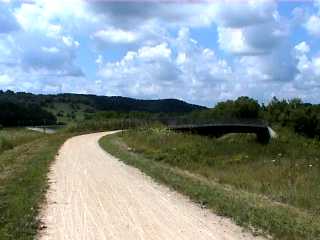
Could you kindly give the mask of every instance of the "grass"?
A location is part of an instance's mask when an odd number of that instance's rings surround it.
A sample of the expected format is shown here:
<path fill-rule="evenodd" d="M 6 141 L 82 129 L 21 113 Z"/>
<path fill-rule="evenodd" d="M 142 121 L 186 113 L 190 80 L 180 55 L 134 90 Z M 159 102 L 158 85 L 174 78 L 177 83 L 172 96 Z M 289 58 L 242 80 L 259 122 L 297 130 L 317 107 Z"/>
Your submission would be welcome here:
<path fill-rule="evenodd" d="M 38 217 L 40 205 L 44 199 L 45 193 L 48 185 L 47 178 L 48 169 L 56 154 L 58 149 L 70 134 L 60 134 L 46 135 L 22 129 L 12 129 L 1 131 L 1 136 L 11 136 L 5 138 L 12 144 L 13 148 L 11 147 L 0 154 L 0 240 L 19 239 L 27 240 L 35 238 L 39 225 L 39 221 Z"/>
<path fill-rule="evenodd" d="M 64 132 L 75 133 L 80 133 L 99 132 L 109 130 L 113 130 L 126 129 L 135 128 L 139 126 L 146 126 L 149 124 L 147 121 L 131 119 L 104 119 L 102 120 L 92 120 L 78 121 L 70 124 L 64 129 L 63 130 Z"/>
<path fill-rule="evenodd" d="M 43 134 L 33 131 L 28 130 L 21 128 L 13 128 L 11 129 L 6 129 L 0 130 L 0 155 L 3 151 L 8 150 L 14 148 L 14 147 L 34 140 L 42 136 L 43 136 Z"/>
<path fill-rule="evenodd" d="M 253 136 L 247 135 L 228 135 L 218 139 L 203 137 L 194 135 L 174 133 L 161 128 L 148 128 L 150 129 L 131 130 L 116 136 L 107 136 L 101 140 L 101 146 L 127 163 L 139 168 L 147 174 L 181 192 L 189 196 L 194 200 L 209 207 L 219 214 L 230 217 L 237 223 L 243 226 L 250 227 L 271 235 L 276 239 L 296 240 L 301 239 L 320 239 L 320 225 L 319 210 L 320 190 L 319 141 L 307 139 L 296 135 L 285 129 L 279 130 L 280 137 L 268 145 L 262 145 L 256 142 Z"/>
<path fill-rule="evenodd" d="M 77 135 L 97 131 L 103 131 L 115 129 L 126 126 L 130 126 L 131 123 L 125 125 L 120 121 L 115 120 L 102 122 L 86 121 L 78 122 L 70 125 L 58 131 L 54 134 L 49 135 L 21 128 L 4 129 L 0 131 L 0 240 L 27 240 L 35 239 L 39 227 L 40 222 L 38 217 L 41 205 L 43 203 L 48 185 L 47 175 L 51 163 L 54 159 L 57 152 L 60 147 L 67 138 Z"/>

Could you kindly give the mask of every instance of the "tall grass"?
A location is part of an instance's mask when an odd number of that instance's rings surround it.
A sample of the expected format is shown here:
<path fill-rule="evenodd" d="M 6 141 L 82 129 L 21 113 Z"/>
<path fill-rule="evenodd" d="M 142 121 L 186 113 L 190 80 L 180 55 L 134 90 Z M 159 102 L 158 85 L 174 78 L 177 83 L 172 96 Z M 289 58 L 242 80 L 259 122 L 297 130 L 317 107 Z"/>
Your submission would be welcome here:
<path fill-rule="evenodd" d="M 50 164 L 53 160 L 60 146 L 72 134 L 57 134 L 47 135 L 23 129 L 7 129 L 1 132 L 1 137 L 10 144 L 9 148 L 5 147 L 0 155 L 0 240 L 22 240 L 35 239 L 40 222 L 38 217 L 40 205 L 44 199 L 45 193 L 48 185 L 47 176 Z"/>
<path fill-rule="evenodd" d="M 22 128 L 9 128 L 0 130 L 0 155 L 3 151 L 11 149 L 17 146 L 34 140 L 40 137 L 44 136 L 44 135 L 38 132 L 33 131 Z"/>
<path fill-rule="evenodd" d="M 104 137 L 100 142 L 101 146 L 109 152 L 128 164 L 135 166 L 158 181 L 168 185 L 172 188 L 187 195 L 193 200 L 211 209 L 216 213 L 232 218 L 238 224 L 254 230 L 272 235 L 274 239 L 289 240 L 311 240 L 320 239 L 320 218 L 315 214 L 313 214 L 301 208 L 294 207 L 288 204 L 282 204 L 260 193 L 259 194 L 228 184 L 219 183 L 216 178 L 207 177 L 199 174 L 199 172 L 189 164 L 187 169 L 180 166 L 181 162 L 189 162 L 190 158 L 183 160 L 178 164 L 173 165 L 168 156 L 163 158 L 152 158 L 152 154 L 146 157 L 145 150 L 133 148 L 133 144 L 128 146 L 125 142 L 124 139 L 131 135 L 133 131 Z M 163 130 L 153 130 L 147 134 L 165 135 L 173 137 L 171 134 Z M 181 136 L 180 141 L 191 136 L 178 134 Z M 165 142 L 163 138 L 158 141 L 165 145 L 172 143 Z M 162 150 L 159 146 L 159 153 L 153 153 L 158 155 Z M 170 147 L 176 149 L 176 144 Z M 204 140 L 202 143 L 210 143 Z M 185 153 L 184 157 L 188 156 Z"/>
<path fill-rule="evenodd" d="M 279 134 L 279 138 L 275 139 L 268 145 L 263 145 L 256 142 L 254 136 L 243 134 L 230 134 L 218 139 L 186 134 L 177 133 L 161 128 L 152 128 L 141 130 L 133 130 L 123 134 L 123 138 L 127 144 L 137 152 L 153 160 L 163 162 L 182 169 L 197 173 L 202 176 L 220 183 L 228 184 L 240 189 L 265 195 L 271 199 L 307 210 L 312 214 L 316 215 L 320 215 L 320 167 L 320 142 L 317 140 L 311 140 L 295 134 L 283 128 Z"/>

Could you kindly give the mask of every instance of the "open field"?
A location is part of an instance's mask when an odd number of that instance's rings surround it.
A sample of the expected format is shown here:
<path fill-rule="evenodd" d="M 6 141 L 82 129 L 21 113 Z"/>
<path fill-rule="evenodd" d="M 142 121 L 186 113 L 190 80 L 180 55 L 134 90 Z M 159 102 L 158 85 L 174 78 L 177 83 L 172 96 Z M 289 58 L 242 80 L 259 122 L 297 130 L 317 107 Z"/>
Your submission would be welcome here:
<path fill-rule="evenodd" d="M 54 158 L 58 149 L 68 136 L 67 134 L 55 134 L 50 136 L 36 132 L 24 129 L 6 129 L 1 131 L 1 137 L 10 144 L 10 148 L 5 147 L 0 154 L 0 240 L 13 239 L 21 239 L 25 240 L 34 238 L 40 223 L 38 219 L 39 207 L 44 198 L 48 183 L 47 180 L 47 173 L 51 162 Z"/>
<path fill-rule="evenodd" d="M 280 137 L 268 145 L 260 145 L 251 135 L 227 135 L 219 139 L 215 139 L 185 134 L 180 134 L 168 131 L 162 128 L 131 130 L 117 136 L 110 136 L 103 139 L 100 144 L 110 152 L 126 162 L 139 168 L 159 181 L 163 182 L 213 210 L 218 213 L 233 218 L 239 225 L 250 226 L 272 235 L 277 239 L 320 239 L 319 198 L 320 194 L 319 183 L 320 179 L 319 154 L 319 141 L 304 138 L 284 129 L 280 130 Z"/>

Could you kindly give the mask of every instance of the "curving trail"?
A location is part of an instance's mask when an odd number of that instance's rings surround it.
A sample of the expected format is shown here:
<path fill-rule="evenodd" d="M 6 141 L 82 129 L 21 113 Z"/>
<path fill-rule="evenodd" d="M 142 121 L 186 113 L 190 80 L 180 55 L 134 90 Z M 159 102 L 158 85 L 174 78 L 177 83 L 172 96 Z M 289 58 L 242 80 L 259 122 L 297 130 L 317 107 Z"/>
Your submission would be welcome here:
<path fill-rule="evenodd" d="M 170 190 L 166 187 L 156 183 L 136 169 L 124 164 L 101 149 L 98 142 L 101 137 L 114 132 L 106 132 L 79 136 L 69 139 L 60 150 L 59 155 L 53 165 L 49 176 L 50 180 L 50 186 L 47 197 L 47 204 L 42 214 L 42 220 L 46 227 L 39 233 L 39 239 L 93 240 L 178 240 L 185 239 L 194 240 L 226 240 L 262 239 L 243 232 L 240 228 L 227 219 L 215 215 L 191 202 L 183 196 Z"/>

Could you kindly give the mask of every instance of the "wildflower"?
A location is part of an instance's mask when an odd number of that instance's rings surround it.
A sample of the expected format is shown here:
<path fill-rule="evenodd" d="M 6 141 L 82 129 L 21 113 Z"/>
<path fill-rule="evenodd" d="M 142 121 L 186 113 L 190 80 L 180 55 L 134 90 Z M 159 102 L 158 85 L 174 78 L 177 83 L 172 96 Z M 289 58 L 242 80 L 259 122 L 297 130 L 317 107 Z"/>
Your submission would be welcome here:
<path fill-rule="evenodd" d="M 310 169 L 313 165 L 311 164 L 309 164 Z"/>

